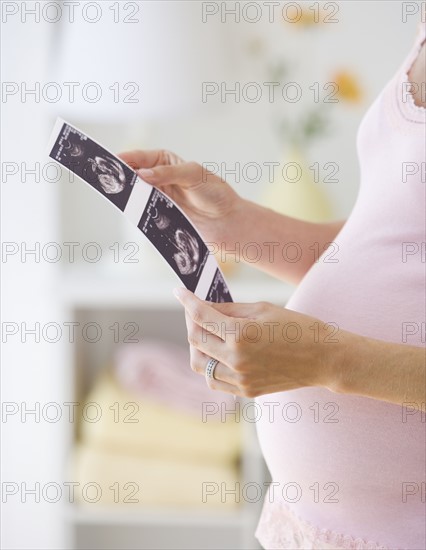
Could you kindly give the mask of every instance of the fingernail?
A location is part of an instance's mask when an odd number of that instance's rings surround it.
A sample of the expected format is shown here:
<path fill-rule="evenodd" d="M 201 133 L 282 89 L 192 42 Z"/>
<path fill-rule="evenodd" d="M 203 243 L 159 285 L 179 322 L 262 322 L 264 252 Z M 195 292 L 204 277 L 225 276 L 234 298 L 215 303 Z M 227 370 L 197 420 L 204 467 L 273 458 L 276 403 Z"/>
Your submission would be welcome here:
<path fill-rule="evenodd" d="M 138 170 L 137 171 L 138 174 L 142 179 L 146 178 L 150 178 L 154 176 L 154 171 L 150 169 L 140 169 Z"/>
<path fill-rule="evenodd" d="M 173 289 L 173 293 L 178 300 L 181 300 L 182 298 L 182 289 L 179 287 L 177 287 Z"/>

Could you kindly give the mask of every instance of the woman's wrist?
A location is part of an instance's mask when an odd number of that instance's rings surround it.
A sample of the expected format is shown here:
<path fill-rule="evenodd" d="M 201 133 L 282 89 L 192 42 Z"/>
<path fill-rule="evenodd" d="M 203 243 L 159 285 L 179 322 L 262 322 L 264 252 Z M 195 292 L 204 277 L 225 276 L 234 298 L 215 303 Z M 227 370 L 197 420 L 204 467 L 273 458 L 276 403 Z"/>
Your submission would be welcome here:
<path fill-rule="evenodd" d="M 248 233 L 249 226 L 253 224 L 253 208 L 255 204 L 237 195 L 234 199 L 232 206 L 221 221 L 221 227 L 218 232 L 219 242 L 219 246 L 223 243 L 231 250 L 238 242 L 240 246 L 244 246 L 246 240 L 250 241 L 250 236 Z"/>
<path fill-rule="evenodd" d="M 331 342 L 326 339 L 322 339 L 322 348 L 320 351 L 321 356 L 320 363 L 320 380 L 319 385 L 326 388 L 335 393 L 350 393 L 350 384 L 353 374 L 354 364 L 357 360 L 359 356 L 359 347 L 363 338 L 356 334 L 345 331 L 339 331 L 337 338 L 338 342 Z"/>

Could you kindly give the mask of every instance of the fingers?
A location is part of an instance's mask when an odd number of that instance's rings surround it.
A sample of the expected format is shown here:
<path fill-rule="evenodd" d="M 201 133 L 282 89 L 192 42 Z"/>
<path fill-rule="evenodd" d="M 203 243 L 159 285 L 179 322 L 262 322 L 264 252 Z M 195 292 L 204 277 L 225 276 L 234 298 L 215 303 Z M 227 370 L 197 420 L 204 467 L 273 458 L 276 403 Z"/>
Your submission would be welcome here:
<path fill-rule="evenodd" d="M 221 325 L 221 323 L 225 323 L 229 318 L 218 310 L 212 307 L 210 302 L 206 302 L 198 298 L 191 292 L 184 288 L 174 288 L 174 294 L 184 307 L 186 312 L 194 323 L 208 332 L 212 332 L 214 334 Z"/>
<path fill-rule="evenodd" d="M 248 375 L 247 368 L 247 361 L 239 348 L 239 344 L 234 343 L 225 338 L 227 334 L 235 335 L 238 322 L 246 323 L 242 317 L 234 317 L 226 315 L 222 310 L 230 311 L 230 305 L 217 304 L 213 307 L 211 303 L 201 300 L 185 288 L 178 288 L 173 291 L 185 309 L 185 315 L 188 332 L 188 338 L 191 348 L 191 366 L 195 371 L 205 375 L 208 359 L 213 358 L 220 362 L 215 367 L 214 374 L 215 380 L 207 380 L 210 388 L 220 390 L 240 396 L 253 397 L 258 395 L 258 389 Z M 240 307 L 248 314 L 267 312 L 273 306 L 265 302 L 254 304 L 233 304 Z M 225 331 L 221 330 L 225 326 Z"/>
<path fill-rule="evenodd" d="M 220 361 L 224 361 L 226 354 L 226 347 L 225 342 L 213 333 L 206 329 L 195 323 L 186 311 L 185 316 L 188 335 L 188 341 L 191 346 L 206 354 L 206 356 L 214 358 Z"/>
<path fill-rule="evenodd" d="M 164 186 L 176 185 L 184 189 L 189 189 L 193 190 L 198 186 L 202 186 L 207 183 L 222 181 L 214 174 L 195 162 L 184 162 L 181 158 L 174 154 L 163 150 L 143 151 L 138 150 L 122 153 L 118 156 L 138 173 L 139 177 L 143 180 L 152 185 L 160 188 Z"/>
<path fill-rule="evenodd" d="M 182 159 L 173 153 L 165 150 L 135 150 L 121 153 L 117 156 L 135 170 L 142 168 L 150 168 L 161 165 L 174 165 L 182 163 Z"/>
<path fill-rule="evenodd" d="M 208 385 L 209 385 L 210 389 L 217 391 L 220 391 L 234 395 L 237 395 L 243 397 L 243 396 L 239 388 L 228 383 L 216 380 L 211 380 Z"/>
<path fill-rule="evenodd" d="M 190 359 L 191 369 L 198 374 L 205 376 L 207 364 L 211 357 L 202 352 L 198 349 L 190 345 Z M 216 366 L 214 370 L 214 379 L 233 385 L 236 383 L 235 374 L 232 370 L 223 363 L 219 362 Z"/>
<path fill-rule="evenodd" d="M 184 189 L 190 189 L 207 182 L 207 172 L 203 172 L 202 166 L 196 163 L 190 162 L 185 162 L 177 165 L 162 165 L 154 166 L 149 169 L 138 169 L 137 172 L 142 179 L 153 185 L 160 187 L 163 185 L 178 185 Z"/>
<path fill-rule="evenodd" d="M 225 365 L 219 362 L 216 366 L 214 372 L 214 379 L 207 379 L 206 381 L 211 390 L 221 391 L 235 395 L 241 395 L 239 388 L 235 384 L 232 371 Z M 195 348 L 191 346 L 190 349 L 191 363 L 191 367 L 193 371 L 205 377 L 206 367 L 210 358 L 206 355 Z"/>
<path fill-rule="evenodd" d="M 203 323 L 219 321 L 226 321 L 227 317 L 243 319 L 254 319 L 258 318 L 269 309 L 272 305 L 266 302 L 246 303 L 242 303 L 228 302 L 224 303 L 206 302 L 199 299 L 192 293 L 183 288 L 178 290 L 182 290 L 182 299 L 177 296 L 190 315 L 192 310 L 192 317 L 197 314 L 197 303 L 201 306 L 206 303 L 206 308 L 200 307 L 200 312 L 202 311 L 209 314 L 209 322 L 205 319 Z M 224 314 L 221 316 L 215 317 L 211 310 L 214 310 L 220 314 Z"/>

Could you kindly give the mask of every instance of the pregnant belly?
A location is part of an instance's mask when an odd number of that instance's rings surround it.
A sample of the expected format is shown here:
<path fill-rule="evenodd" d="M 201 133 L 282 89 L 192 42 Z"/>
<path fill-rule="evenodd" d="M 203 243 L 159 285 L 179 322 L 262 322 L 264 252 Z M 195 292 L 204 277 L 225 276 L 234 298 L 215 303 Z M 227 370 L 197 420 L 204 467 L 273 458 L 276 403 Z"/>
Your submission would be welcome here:
<path fill-rule="evenodd" d="M 260 445 L 275 485 L 271 486 L 269 500 L 272 506 L 288 505 L 300 518 L 322 527 L 332 525 L 334 530 L 375 540 L 377 533 L 377 519 L 389 529 L 402 544 L 406 544 L 407 523 L 414 522 L 417 532 L 424 513 L 421 492 L 425 487 L 425 418 L 419 413 L 409 414 L 400 406 L 363 397 L 339 394 L 320 388 L 305 388 L 297 390 L 266 395 L 256 399 L 261 413 L 257 426 Z M 367 249 L 361 246 L 335 264 L 317 263 L 299 287 L 286 307 L 335 324 L 341 329 L 383 340 L 402 343 L 402 323 L 409 322 L 420 327 L 425 318 L 424 293 L 424 274 L 421 269 L 401 271 L 401 265 L 391 269 L 389 258 L 384 258 L 386 247 L 363 262 L 360 255 Z M 406 344 L 422 345 L 420 329 Z M 418 490 L 417 496 L 403 494 L 412 491 Z"/>

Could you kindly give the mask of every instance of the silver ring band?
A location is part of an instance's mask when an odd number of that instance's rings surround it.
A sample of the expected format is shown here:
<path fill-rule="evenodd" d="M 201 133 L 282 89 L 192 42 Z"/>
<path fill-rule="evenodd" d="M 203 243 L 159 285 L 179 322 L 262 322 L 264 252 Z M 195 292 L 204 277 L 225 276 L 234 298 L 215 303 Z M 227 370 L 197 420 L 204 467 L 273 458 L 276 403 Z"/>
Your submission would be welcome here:
<path fill-rule="evenodd" d="M 207 383 L 208 382 L 214 379 L 214 372 L 216 367 L 219 362 L 219 361 L 213 358 L 210 358 L 206 366 L 205 376 L 206 378 Z"/>

